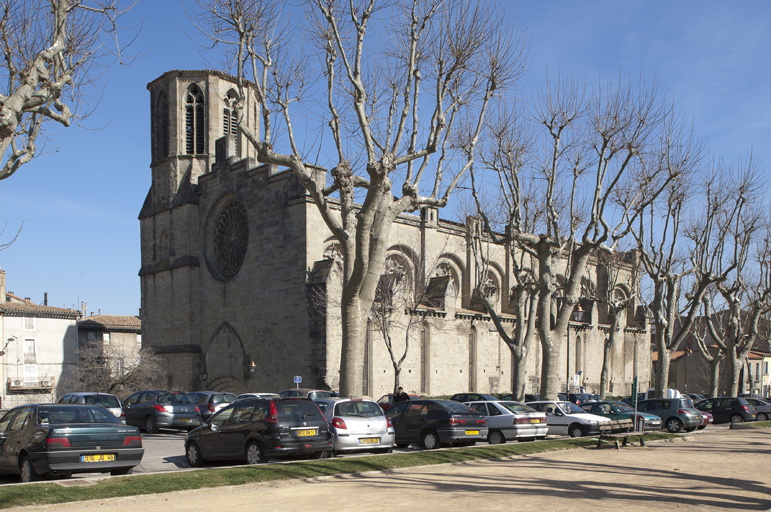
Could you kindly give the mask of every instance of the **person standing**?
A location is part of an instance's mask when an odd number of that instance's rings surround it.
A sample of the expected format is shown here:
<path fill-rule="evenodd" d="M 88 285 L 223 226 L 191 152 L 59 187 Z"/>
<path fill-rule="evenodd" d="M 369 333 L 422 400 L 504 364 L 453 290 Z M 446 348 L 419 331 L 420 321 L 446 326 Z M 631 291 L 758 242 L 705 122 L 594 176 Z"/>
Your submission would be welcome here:
<path fill-rule="evenodd" d="M 395 404 L 404 401 L 409 401 L 409 395 L 405 392 L 404 392 L 402 387 L 400 386 L 399 386 L 395 395 L 394 393 L 393 403 Z"/>

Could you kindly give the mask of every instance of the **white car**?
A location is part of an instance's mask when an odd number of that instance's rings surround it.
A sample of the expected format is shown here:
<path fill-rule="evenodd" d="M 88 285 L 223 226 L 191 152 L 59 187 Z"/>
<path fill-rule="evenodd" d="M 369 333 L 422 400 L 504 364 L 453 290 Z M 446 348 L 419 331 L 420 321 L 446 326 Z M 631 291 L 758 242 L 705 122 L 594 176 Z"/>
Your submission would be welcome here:
<path fill-rule="evenodd" d="M 527 405 L 537 410 L 546 414 L 547 421 L 549 428 L 548 435 L 568 435 L 571 437 L 577 437 L 600 434 L 600 424 L 611 424 L 611 420 L 601 416 L 587 413 L 582 409 L 571 402 L 563 401 L 540 401 L 536 402 L 528 402 Z"/>
<path fill-rule="evenodd" d="M 522 441 L 546 438 L 549 428 L 546 416 L 527 405 L 512 401 L 479 401 L 464 403 L 468 406 L 484 415 L 487 421 L 488 431 L 488 443 L 493 444 L 499 444 L 511 439 L 517 439 Z"/>

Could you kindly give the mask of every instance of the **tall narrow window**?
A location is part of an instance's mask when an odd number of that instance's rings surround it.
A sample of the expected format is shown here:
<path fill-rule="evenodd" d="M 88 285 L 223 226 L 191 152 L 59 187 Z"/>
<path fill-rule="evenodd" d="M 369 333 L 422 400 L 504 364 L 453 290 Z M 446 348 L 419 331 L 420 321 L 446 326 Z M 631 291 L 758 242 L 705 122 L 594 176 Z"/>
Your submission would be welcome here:
<path fill-rule="evenodd" d="M 185 102 L 186 106 L 186 154 L 204 154 L 205 133 L 204 104 L 203 94 L 197 85 L 191 85 L 187 93 Z"/>
<path fill-rule="evenodd" d="M 35 317 L 28 316 L 24 316 L 26 317 L 23 317 L 24 324 L 23 325 L 23 330 L 28 331 L 34 331 L 36 327 L 35 326 Z"/>
<path fill-rule="evenodd" d="M 421 371 L 420 392 L 426 394 L 428 393 L 429 381 L 429 334 L 428 325 L 424 323 L 421 327 L 420 336 L 420 355 L 421 359 L 420 361 Z"/>
<path fill-rule="evenodd" d="M 167 157 L 169 153 L 169 124 L 168 101 L 165 92 L 161 92 L 158 101 L 158 108 L 157 131 L 156 135 L 157 139 L 156 143 L 157 159 L 162 159 Z"/>
<path fill-rule="evenodd" d="M 235 92 L 232 89 L 227 95 L 224 102 L 225 106 L 223 110 L 223 135 L 229 135 L 234 141 L 234 146 L 235 156 L 241 157 L 240 140 L 238 129 L 238 116 L 236 108 L 238 100 Z"/>
<path fill-rule="evenodd" d="M 469 363 L 468 371 L 469 375 L 469 383 L 468 387 L 469 392 L 476 392 L 476 330 L 473 326 L 469 332 L 469 345 L 468 349 L 469 353 L 468 359 Z"/>

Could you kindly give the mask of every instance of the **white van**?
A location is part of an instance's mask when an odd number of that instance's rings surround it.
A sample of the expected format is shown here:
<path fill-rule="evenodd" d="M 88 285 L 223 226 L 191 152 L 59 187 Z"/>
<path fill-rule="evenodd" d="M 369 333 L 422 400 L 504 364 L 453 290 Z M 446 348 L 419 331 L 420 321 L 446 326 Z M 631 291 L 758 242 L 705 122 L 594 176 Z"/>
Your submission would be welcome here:
<path fill-rule="evenodd" d="M 670 388 L 666 390 L 666 395 L 662 398 L 680 398 L 681 394 L 678 390 Z M 644 399 L 649 399 L 655 397 L 655 388 L 650 388 L 646 391 Z"/>

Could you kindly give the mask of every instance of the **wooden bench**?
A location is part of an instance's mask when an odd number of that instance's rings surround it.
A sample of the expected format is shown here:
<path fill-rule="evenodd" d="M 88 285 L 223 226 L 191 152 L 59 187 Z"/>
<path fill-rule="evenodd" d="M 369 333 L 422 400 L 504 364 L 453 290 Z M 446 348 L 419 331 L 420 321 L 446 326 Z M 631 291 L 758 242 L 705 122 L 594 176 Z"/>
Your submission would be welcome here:
<path fill-rule="evenodd" d="M 604 424 L 600 425 L 600 433 L 597 445 L 597 449 L 601 447 L 603 441 L 614 441 L 617 449 L 620 449 L 621 446 L 627 446 L 629 437 L 638 437 L 640 442 L 640 446 L 645 446 L 644 435 L 645 437 L 645 431 L 634 431 L 632 420 L 621 420 L 617 421 L 613 421 L 609 424 Z M 614 430 L 629 430 L 618 432 L 614 433 Z M 620 439 L 623 439 L 623 444 L 619 445 Z"/>

